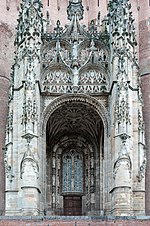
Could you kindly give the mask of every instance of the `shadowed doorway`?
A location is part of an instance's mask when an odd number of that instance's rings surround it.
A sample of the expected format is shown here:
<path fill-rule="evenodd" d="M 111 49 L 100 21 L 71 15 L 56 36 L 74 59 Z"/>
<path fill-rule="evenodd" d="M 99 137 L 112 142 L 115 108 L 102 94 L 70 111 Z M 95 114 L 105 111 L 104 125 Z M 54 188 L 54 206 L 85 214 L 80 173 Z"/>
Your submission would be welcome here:
<path fill-rule="evenodd" d="M 72 216 L 98 214 L 102 208 L 103 204 L 102 196 L 103 192 L 103 178 L 102 180 L 103 163 L 104 129 L 102 121 L 97 112 L 89 105 L 83 103 L 74 102 L 70 103 L 66 103 L 53 112 L 48 121 L 47 126 L 47 178 L 47 215 L 65 215 Z"/>

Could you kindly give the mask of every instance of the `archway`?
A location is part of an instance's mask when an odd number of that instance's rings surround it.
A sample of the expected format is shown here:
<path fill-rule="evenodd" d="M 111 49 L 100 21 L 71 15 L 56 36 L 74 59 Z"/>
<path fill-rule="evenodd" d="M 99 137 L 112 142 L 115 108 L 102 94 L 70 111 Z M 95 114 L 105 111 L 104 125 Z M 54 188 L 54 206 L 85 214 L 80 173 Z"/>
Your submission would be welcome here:
<path fill-rule="evenodd" d="M 76 100 L 62 103 L 57 109 L 52 112 L 47 122 L 46 131 L 46 148 L 47 170 L 46 168 L 47 176 L 46 198 L 47 204 L 47 214 L 64 215 L 82 215 L 99 214 L 103 207 L 103 169 L 104 147 L 104 125 L 102 119 L 96 110 L 89 103 L 78 101 Z"/>

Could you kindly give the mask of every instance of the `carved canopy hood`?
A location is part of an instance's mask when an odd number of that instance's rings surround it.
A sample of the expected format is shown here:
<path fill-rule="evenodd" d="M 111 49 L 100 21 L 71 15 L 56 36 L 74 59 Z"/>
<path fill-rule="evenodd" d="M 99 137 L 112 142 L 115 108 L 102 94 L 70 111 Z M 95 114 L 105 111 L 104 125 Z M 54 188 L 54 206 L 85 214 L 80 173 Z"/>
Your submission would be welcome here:
<path fill-rule="evenodd" d="M 60 21 L 57 21 L 57 25 L 53 32 L 48 34 L 47 33 L 42 36 L 43 41 L 42 58 L 42 94 L 45 95 L 57 94 L 70 93 L 77 93 L 98 94 L 106 92 L 107 94 L 109 87 L 109 75 L 108 71 L 109 53 L 109 48 L 108 35 L 106 25 L 107 21 L 103 19 L 102 25 L 96 24 L 93 20 L 87 29 L 83 24 L 80 24 L 80 21 L 83 17 L 83 7 L 81 1 L 71 1 L 68 7 L 68 19 L 71 21 L 69 26 L 67 26 L 64 28 L 61 27 Z"/>

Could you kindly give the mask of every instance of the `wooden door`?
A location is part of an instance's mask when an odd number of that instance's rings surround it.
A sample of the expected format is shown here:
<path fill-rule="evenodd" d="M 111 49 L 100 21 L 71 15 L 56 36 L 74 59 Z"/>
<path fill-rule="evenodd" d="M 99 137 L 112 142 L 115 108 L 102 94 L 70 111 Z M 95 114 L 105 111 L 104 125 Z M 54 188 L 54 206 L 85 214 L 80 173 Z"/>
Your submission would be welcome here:
<path fill-rule="evenodd" d="M 64 196 L 64 215 L 69 216 L 78 216 L 82 215 L 82 197 L 80 196 Z"/>

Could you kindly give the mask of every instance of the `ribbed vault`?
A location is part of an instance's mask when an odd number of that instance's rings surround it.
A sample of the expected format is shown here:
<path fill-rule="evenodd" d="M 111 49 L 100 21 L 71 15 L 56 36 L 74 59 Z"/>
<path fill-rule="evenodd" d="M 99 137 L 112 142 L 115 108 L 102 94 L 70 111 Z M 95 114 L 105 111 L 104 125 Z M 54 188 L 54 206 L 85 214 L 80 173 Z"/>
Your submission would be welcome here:
<path fill-rule="evenodd" d="M 76 135 L 77 136 L 79 135 L 86 139 L 92 144 L 96 145 L 98 149 L 100 142 L 100 137 L 103 132 L 103 124 L 101 119 L 97 112 L 92 109 L 91 107 L 86 104 L 75 102 L 71 102 L 73 103 L 65 103 L 54 112 L 53 113 L 49 119 L 47 125 L 47 146 L 52 147 L 64 137 L 67 136 L 72 136 Z"/>

